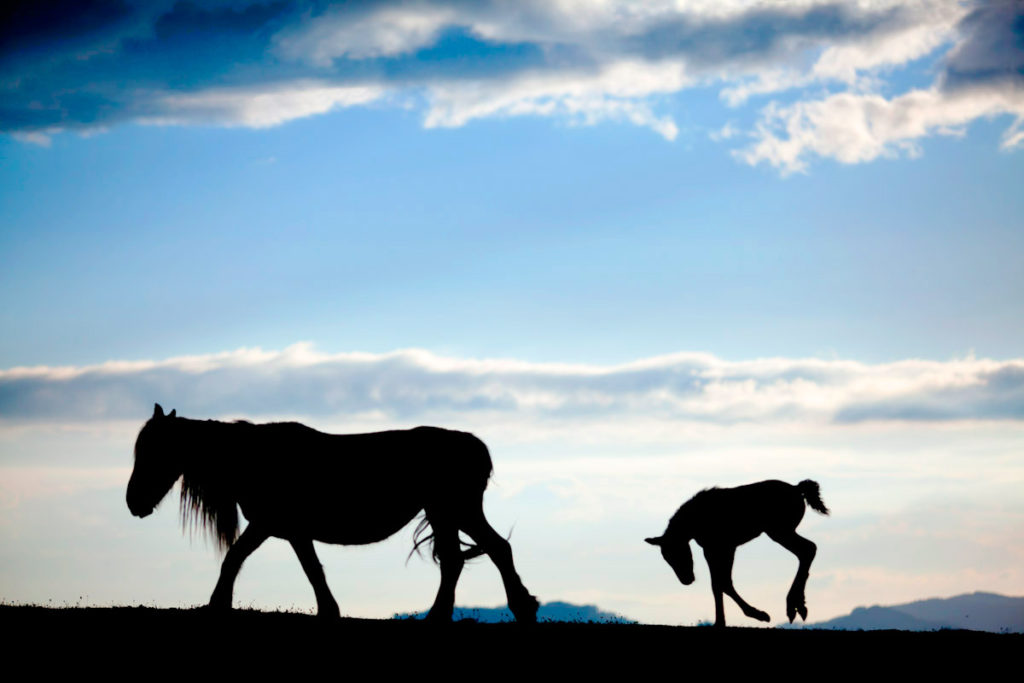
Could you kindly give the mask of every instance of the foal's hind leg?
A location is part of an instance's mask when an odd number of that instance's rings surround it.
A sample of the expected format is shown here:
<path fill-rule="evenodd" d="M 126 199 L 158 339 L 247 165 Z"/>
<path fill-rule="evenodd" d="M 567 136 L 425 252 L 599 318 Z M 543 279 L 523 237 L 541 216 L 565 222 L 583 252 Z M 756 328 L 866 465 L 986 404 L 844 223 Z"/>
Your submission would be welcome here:
<path fill-rule="evenodd" d="M 488 554 L 500 572 L 506 592 L 509 607 L 518 622 L 536 622 L 536 614 L 540 603 L 526 589 L 515 569 L 510 544 L 491 527 L 484 516 L 481 502 L 472 506 L 472 510 L 460 524 L 461 528 Z"/>
<path fill-rule="evenodd" d="M 222 564 L 220 575 L 209 602 L 209 608 L 227 610 L 231 609 L 234 582 L 245 559 L 267 539 L 268 535 L 257 525 L 250 523 L 228 551 Z"/>
<path fill-rule="evenodd" d="M 767 532 L 772 539 L 795 554 L 799 560 L 798 572 L 787 595 L 787 617 L 791 623 L 798 613 L 805 622 L 807 618 L 807 610 L 805 602 L 805 588 L 809 573 L 809 568 L 816 554 L 816 545 L 811 541 L 797 534 L 795 529 L 783 531 L 771 531 Z"/>
<path fill-rule="evenodd" d="M 327 585 L 322 566 L 317 556 L 311 539 L 294 539 L 288 539 L 299 559 L 303 570 L 313 586 L 318 606 L 317 616 L 337 619 L 340 615 L 338 605 Z"/>
<path fill-rule="evenodd" d="M 437 596 L 427 616 L 428 620 L 438 622 L 449 622 L 452 618 L 454 608 L 456 586 L 465 562 L 461 551 L 457 527 L 446 521 L 440 522 L 434 517 L 428 517 L 434 537 L 434 550 L 440 564 L 441 578 Z"/>
<path fill-rule="evenodd" d="M 715 626 L 725 627 L 723 593 L 733 599 L 747 617 L 766 622 L 770 621 L 770 616 L 766 613 L 745 602 L 734 588 L 731 576 L 736 548 L 735 546 L 712 546 L 703 550 L 710 570 L 716 610 L 716 619 Z"/>

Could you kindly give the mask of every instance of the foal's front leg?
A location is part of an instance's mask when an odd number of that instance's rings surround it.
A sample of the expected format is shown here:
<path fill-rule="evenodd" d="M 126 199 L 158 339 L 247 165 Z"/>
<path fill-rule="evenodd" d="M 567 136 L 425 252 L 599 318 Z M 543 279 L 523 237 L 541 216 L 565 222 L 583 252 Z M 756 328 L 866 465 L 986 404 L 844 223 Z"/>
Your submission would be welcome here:
<path fill-rule="evenodd" d="M 723 599 L 723 593 L 732 598 L 741 609 L 745 615 L 751 618 L 766 622 L 770 621 L 770 615 L 746 603 L 736 591 L 733 585 L 731 575 L 736 549 L 735 545 L 704 548 L 704 554 L 709 566 L 715 600 L 716 614 L 715 627 L 724 627 L 725 623 Z"/>
<path fill-rule="evenodd" d="M 250 523 L 229 549 L 222 564 L 220 575 L 209 602 L 209 608 L 223 610 L 231 610 L 234 582 L 241 567 L 246 558 L 253 552 L 269 537 L 258 525 Z"/>

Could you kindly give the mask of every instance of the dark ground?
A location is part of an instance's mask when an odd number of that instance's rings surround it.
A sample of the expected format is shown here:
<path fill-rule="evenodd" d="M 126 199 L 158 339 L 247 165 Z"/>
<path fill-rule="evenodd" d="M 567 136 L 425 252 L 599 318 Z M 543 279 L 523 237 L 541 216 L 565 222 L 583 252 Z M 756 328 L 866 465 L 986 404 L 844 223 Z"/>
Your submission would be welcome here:
<path fill-rule="evenodd" d="M 462 622 L 438 627 L 419 621 L 343 619 L 329 623 L 306 614 L 241 611 L 216 616 L 201 610 L 141 608 L 50 608 L 0 605 L 0 628 L 8 673 L 15 662 L 28 664 L 28 672 L 52 674 L 98 673 L 116 679 L 150 679 L 287 674 L 354 680 L 382 677 L 442 677 L 503 680 L 524 677 L 549 680 L 566 676 L 604 678 L 625 676 L 652 679 L 743 674 L 809 680 L 849 679 L 851 675 L 881 679 L 964 676 L 1010 680 L 1020 676 L 1024 635 L 957 631 L 915 632 L 893 631 L 858 632 L 732 628 L 720 632 L 708 627 L 677 627 L 628 624 L 544 623 L 532 626 Z"/>

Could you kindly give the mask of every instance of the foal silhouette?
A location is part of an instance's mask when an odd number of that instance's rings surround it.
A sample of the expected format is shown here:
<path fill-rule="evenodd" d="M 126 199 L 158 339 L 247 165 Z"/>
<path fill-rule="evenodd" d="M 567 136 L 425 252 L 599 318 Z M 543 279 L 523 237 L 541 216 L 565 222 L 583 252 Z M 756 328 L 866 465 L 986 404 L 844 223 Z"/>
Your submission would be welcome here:
<path fill-rule="evenodd" d="M 805 588 L 810 565 L 816 553 L 816 545 L 795 532 L 805 512 L 805 502 L 817 512 L 826 515 L 830 513 L 821 499 L 819 485 L 812 480 L 805 480 L 794 486 L 782 481 L 770 480 L 734 488 L 713 488 L 701 491 L 680 507 L 670 520 L 663 536 L 644 539 L 648 543 L 660 547 L 662 555 L 683 585 L 694 583 L 693 558 L 689 543 L 692 538 L 702 547 L 710 571 L 715 604 L 715 627 L 725 627 L 723 593 L 731 597 L 747 616 L 765 622 L 771 621 L 769 615 L 745 602 L 733 587 L 731 575 L 736 548 L 764 533 L 799 557 L 799 568 L 787 596 L 787 615 L 791 623 L 798 613 L 806 622 Z"/>
<path fill-rule="evenodd" d="M 441 571 L 441 584 L 428 616 L 430 620 L 451 621 L 457 582 L 466 559 L 487 553 L 501 573 L 510 609 L 518 621 L 535 622 L 538 602 L 523 585 L 515 569 L 510 545 L 488 524 L 482 509 L 483 494 L 493 469 L 486 445 L 472 434 L 430 427 L 352 435 L 329 435 L 297 423 L 258 424 L 192 420 L 166 414 L 157 403 L 152 417 L 141 429 L 135 447 L 135 463 L 125 496 L 131 513 L 139 517 L 147 517 L 180 477 L 182 520 L 214 533 L 221 548 L 228 549 L 209 606 L 230 610 L 235 579 L 245 559 L 271 535 L 289 541 L 313 587 L 320 616 L 337 617 L 340 610 L 329 589 L 312 541 L 349 545 L 374 543 L 393 535 L 423 510 L 425 516 L 417 528 L 414 549 L 430 540 Z M 477 544 L 462 551 L 459 532 L 463 531 Z M 250 523 L 239 536 L 238 507 Z"/>

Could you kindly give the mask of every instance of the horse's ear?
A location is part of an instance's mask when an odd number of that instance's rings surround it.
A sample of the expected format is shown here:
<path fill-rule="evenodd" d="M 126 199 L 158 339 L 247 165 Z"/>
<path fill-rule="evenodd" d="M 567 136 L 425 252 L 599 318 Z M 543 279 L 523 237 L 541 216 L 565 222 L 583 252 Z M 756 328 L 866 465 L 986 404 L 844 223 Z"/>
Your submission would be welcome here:
<path fill-rule="evenodd" d="M 162 408 L 159 403 L 155 403 L 153 418 L 160 418 L 164 417 L 164 412 Z"/>
<path fill-rule="evenodd" d="M 646 543 L 657 546 L 662 546 L 663 537 L 650 537 L 644 539 Z"/>
<path fill-rule="evenodd" d="M 176 409 L 172 409 L 172 410 L 168 416 L 168 417 L 172 418 L 176 417 Z"/>

